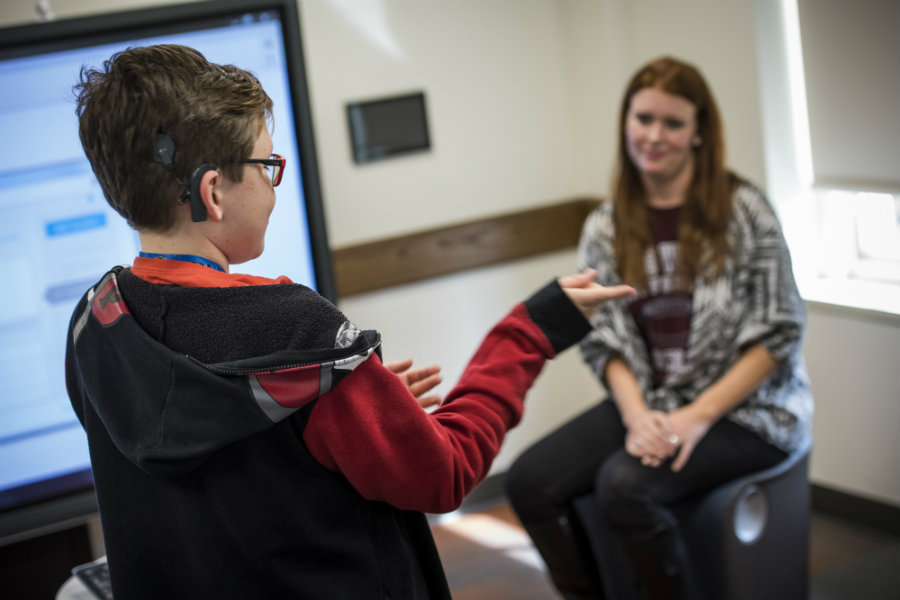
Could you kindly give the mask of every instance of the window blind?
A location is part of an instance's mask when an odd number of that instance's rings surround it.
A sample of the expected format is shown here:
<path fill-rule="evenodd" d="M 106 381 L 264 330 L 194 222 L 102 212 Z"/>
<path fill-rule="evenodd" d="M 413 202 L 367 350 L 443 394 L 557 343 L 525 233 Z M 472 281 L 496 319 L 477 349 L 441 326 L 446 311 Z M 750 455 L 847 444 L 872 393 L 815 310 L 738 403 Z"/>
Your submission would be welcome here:
<path fill-rule="evenodd" d="M 896 0 L 797 0 L 806 89 L 815 186 L 832 187 L 900 193 L 900 2 Z"/>

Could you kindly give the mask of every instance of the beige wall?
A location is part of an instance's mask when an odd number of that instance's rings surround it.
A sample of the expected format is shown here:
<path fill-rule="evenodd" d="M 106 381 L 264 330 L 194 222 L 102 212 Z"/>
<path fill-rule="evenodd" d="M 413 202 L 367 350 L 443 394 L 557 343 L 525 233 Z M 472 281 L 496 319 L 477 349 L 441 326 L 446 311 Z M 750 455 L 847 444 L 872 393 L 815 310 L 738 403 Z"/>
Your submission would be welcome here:
<path fill-rule="evenodd" d="M 636 66 L 659 54 L 672 54 L 694 62 L 706 74 L 718 98 L 726 126 L 731 166 L 765 186 L 759 74 L 754 8 L 776 0 L 683 0 L 677 3 L 666 0 L 464 0 L 429 4 L 414 0 L 301 0 L 301 18 L 329 234 L 336 247 L 561 200 L 583 193 L 605 194 L 615 145 L 615 114 L 624 82 Z M 869 319 L 856 313 L 811 306 L 807 353 L 818 402 L 812 480 L 900 506 L 897 439 L 900 410 L 896 319 Z M 417 362 L 442 364 L 447 380 L 455 380 L 486 329 L 512 305 L 551 277 L 572 271 L 575 253 L 568 251 L 347 299 L 340 306 L 358 325 L 383 331 L 387 360 L 412 356 Z M 417 89 L 426 90 L 434 151 L 357 168 L 351 161 L 343 110 L 344 102 Z M 572 349 L 547 367 L 531 395 L 523 424 L 510 434 L 493 470 L 500 473 L 530 443 L 595 400 L 601 392 Z M 51 3 L 58 17 L 163 3 L 154 1 L 60 0 Z M 31 20 L 34 2 L 6 0 L 0 7 L 0 26 Z"/>

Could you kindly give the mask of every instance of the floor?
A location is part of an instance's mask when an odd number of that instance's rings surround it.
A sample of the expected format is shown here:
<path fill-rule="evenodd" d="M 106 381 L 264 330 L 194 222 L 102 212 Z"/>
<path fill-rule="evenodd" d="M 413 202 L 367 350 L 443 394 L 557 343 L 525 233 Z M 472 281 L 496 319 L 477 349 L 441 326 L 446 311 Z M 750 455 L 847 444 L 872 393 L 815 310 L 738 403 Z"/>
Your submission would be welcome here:
<path fill-rule="evenodd" d="M 558 598 L 543 572 L 542 562 L 508 505 L 504 503 L 486 503 L 432 520 L 434 534 L 452 590 L 454 600 L 552 600 Z M 810 548 L 811 591 L 810 600 L 900 600 L 900 538 L 874 530 L 859 527 L 827 516 L 814 514 L 812 518 Z"/>

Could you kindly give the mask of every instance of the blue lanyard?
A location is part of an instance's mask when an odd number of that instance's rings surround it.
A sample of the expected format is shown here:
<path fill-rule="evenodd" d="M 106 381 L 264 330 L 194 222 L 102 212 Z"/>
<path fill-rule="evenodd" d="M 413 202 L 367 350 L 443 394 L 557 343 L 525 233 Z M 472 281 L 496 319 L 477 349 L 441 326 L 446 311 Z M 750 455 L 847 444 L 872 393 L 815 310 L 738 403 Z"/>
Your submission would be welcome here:
<path fill-rule="evenodd" d="M 197 263 L 224 273 L 226 271 L 222 267 L 210 260 L 200 256 L 187 254 L 173 254 L 151 253 L 140 251 L 138 256 L 150 258 L 158 258 Z"/>

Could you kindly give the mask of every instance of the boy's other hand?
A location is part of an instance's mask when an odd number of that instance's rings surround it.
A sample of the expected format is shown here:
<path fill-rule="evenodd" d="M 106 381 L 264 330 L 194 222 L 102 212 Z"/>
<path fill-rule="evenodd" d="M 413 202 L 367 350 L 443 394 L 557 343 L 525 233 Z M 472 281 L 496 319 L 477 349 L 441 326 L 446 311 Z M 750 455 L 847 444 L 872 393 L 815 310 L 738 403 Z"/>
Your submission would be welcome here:
<path fill-rule="evenodd" d="M 439 366 L 434 365 L 422 368 L 412 369 L 413 359 L 407 359 L 400 361 L 393 361 L 385 363 L 386 368 L 398 375 L 419 403 L 422 408 L 426 408 L 440 404 L 441 398 L 437 395 L 425 395 L 442 382 Z"/>

